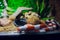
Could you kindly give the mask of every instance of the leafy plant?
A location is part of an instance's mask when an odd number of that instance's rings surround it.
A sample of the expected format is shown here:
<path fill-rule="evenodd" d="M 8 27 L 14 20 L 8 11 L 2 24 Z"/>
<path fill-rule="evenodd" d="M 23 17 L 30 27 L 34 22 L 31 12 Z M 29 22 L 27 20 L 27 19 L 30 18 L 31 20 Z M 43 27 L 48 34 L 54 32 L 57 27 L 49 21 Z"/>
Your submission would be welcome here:
<path fill-rule="evenodd" d="M 49 0 L 18 0 L 18 1 L 17 0 L 7 0 L 8 7 L 10 7 L 10 8 L 6 8 L 12 10 L 13 9 L 15 12 L 18 7 L 32 7 L 34 9 L 30 11 L 38 12 L 38 14 L 41 16 L 41 18 L 46 18 L 50 11 L 51 8 L 49 4 Z M 9 12 L 8 10 L 8 13 L 12 14 L 12 11 Z M 23 11 L 23 14 L 24 12 L 28 12 L 27 10 Z M 11 8 L 11 9 L 10 8 Z"/>
<path fill-rule="evenodd" d="M 47 16 L 50 12 L 51 6 L 50 8 L 49 1 L 50 0 L 38 0 L 38 5 L 39 9 L 38 10 L 39 14 L 41 17 L 42 18 L 48 17 Z"/>

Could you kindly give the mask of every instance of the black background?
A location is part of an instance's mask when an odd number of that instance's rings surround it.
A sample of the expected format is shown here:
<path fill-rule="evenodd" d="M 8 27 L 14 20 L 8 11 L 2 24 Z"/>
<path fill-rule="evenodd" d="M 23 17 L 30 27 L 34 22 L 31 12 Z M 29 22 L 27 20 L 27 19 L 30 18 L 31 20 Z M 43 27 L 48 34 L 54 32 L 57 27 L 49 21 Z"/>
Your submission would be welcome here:
<path fill-rule="evenodd" d="M 3 40 L 7 40 L 5 39 L 10 40 L 60 40 L 60 34 L 59 33 L 57 34 L 52 34 L 40 35 L 35 35 L 37 34 L 33 35 L 28 35 L 28 34 L 16 36 L 0 36 L 0 39 Z"/>

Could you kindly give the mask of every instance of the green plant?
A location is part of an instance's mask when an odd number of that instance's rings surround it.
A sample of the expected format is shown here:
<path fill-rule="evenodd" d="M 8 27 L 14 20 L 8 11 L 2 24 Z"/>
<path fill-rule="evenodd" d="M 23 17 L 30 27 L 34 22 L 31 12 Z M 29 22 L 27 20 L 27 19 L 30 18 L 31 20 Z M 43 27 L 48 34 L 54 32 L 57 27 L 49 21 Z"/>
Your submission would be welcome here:
<path fill-rule="evenodd" d="M 41 17 L 42 18 L 48 17 L 47 16 L 50 12 L 51 6 L 50 8 L 49 1 L 50 0 L 38 0 L 38 5 L 39 9 L 38 10 L 39 14 Z"/>
<path fill-rule="evenodd" d="M 49 4 L 49 0 L 18 0 L 18 1 L 17 0 L 7 0 L 8 7 L 11 7 L 6 9 L 10 9 L 10 10 L 8 10 L 8 11 L 10 14 L 13 14 L 13 12 L 11 11 L 9 11 L 13 9 L 13 11 L 16 11 L 16 10 L 18 7 L 32 7 L 34 9 L 30 11 L 38 12 L 38 13 L 41 16 L 41 18 L 46 18 L 50 11 L 51 8 Z M 23 11 L 23 14 L 24 12 L 29 12 L 25 10 L 25 11 Z M 1 0 L 2 1 L 2 0 Z M 10 8 L 11 8 L 11 9 Z"/>

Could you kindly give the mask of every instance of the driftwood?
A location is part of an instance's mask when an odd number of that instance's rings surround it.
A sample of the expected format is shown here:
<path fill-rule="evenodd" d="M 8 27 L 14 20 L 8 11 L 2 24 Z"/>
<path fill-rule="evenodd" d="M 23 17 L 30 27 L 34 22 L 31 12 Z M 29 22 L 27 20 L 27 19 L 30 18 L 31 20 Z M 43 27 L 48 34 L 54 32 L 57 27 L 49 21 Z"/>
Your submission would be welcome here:
<path fill-rule="evenodd" d="M 1 18 L 0 19 L 0 23 L 1 27 L 0 25 L 0 31 L 17 31 L 16 27 L 13 23 L 13 22 L 18 14 L 19 14 L 24 10 L 31 10 L 32 8 L 20 7 L 19 7 L 15 13 L 14 11 L 13 15 L 10 15 L 8 19 L 6 16 L 7 16 L 6 13 L 6 9 L 4 10 L 3 15 L 5 17 Z"/>

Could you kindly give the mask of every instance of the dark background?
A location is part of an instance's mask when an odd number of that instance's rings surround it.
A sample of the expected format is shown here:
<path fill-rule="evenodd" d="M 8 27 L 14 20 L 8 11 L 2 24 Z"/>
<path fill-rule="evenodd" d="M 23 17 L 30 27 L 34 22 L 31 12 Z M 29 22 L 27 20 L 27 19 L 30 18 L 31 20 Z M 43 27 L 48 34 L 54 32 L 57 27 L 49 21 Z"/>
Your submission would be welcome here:
<path fill-rule="evenodd" d="M 58 22 L 60 22 L 60 0 L 50 0 L 50 4 L 53 10 L 54 5 L 55 7 L 55 11 L 51 14 L 55 14 L 55 17 Z"/>
<path fill-rule="evenodd" d="M 0 39 L 3 40 L 60 40 L 60 34 L 50 34 L 46 35 L 25 35 L 13 36 L 1 36 Z"/>

